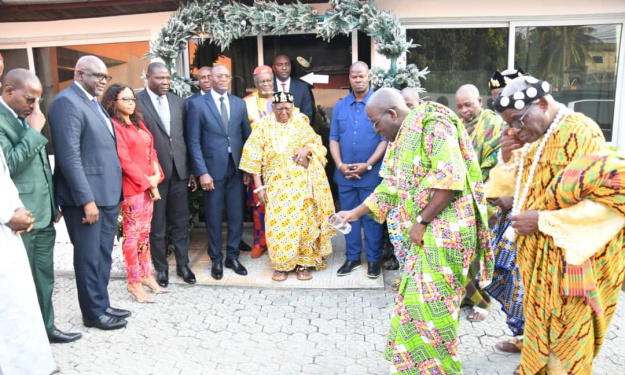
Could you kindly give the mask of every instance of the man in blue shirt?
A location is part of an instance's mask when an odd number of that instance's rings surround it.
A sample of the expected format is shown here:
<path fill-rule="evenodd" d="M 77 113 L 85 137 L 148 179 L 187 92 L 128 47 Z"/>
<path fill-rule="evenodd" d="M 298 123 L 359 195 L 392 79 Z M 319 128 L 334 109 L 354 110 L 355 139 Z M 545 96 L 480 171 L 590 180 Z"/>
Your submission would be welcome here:
<path fill-rule="evenodd" d="M 337 167 L 333 177 L 338 186 L 341 210 L 350 210 L 356 207 L 370 195 L 381 181 L 379 170 L 388 142 L 376 133 L 371 122 L 366 115 L 365 106 L 373 91 L 370 87 L 370 77 L 368 65 L 359 61 L 350 66 L 349 77 L 352 93 L 337 103 L 333 112 L 330 134 L 330 152 Z M 340 276 L 344 276 L 361 267 L 360 254 L 362 247 L 361 226 L 365 228 L 365 251 L 368 263 L 367 277 L 377 278 L 381 273 L 380 262 L 382 257 L 383 235 L 383 226 L 375 222 L 372 218 L 366 216 L 351 223 L 353 227 L 352 231 L 346 235 L 346 261 L 336 274 Z"/>

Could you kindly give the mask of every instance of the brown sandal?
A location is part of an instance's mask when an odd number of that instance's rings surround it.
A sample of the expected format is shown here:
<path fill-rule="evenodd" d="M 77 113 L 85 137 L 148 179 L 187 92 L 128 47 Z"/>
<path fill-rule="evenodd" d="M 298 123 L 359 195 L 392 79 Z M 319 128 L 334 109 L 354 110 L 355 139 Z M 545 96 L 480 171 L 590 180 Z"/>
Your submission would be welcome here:
<path fill-rule="evenodd" d="M 288 273 L 284 271 L 280 271 L 276 270 L 273 275 L 272 278 L 272 280 L 277 281 L 285 281 L 288 277 Z"/>
<path fill-rule="evenodd" d="M 496 348 L 501 351 L 511 353 L 520 353 L 522 348 L 522 340 L 521 340 L 517 338 L 512 338 L 512 339 L 504 341 L 499 342 L 496 344 Z"/>
<path fill-rule="evenodd" d="M 298 280 L 302 280 L 303 281 L 312 279 L 312 275 L 308 269 L 307 267 L 303 267 L 299 266 L 298 268 L 297 266 L 296 272 Z"/>
<path fill-rule="evenodd" d="M 396 279 L 392 285 L 390 286 L 390 290 L 393 292 L 397 293 L 399 291 L 400 283 L 401 285 L 401 281 L 400 279 Z"/>

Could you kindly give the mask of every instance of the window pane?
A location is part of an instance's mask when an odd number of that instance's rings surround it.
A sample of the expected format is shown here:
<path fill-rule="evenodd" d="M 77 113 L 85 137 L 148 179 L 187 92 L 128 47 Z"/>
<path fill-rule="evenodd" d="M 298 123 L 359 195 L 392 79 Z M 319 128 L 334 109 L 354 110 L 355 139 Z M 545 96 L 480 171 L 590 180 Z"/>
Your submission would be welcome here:
<path fill-rule="evenodd" d="M 473 84 L 480 90 L 480 94 L 486 98 L 490 97 L 487 84 L 495 70 L 505 70 L 508 44 L 508 28 L 474 28 L 472 29 L 410 29 L 406 31 L 407 39 L 419 45 L 407 55 L 407 62 L 416 64 L 419 69 L 429 67 L 430 72 L 422 82 L 422 86 L 427 90 L 427 96 L 432 100 L 437 100 L 455 110 L 455 93 L 458 87 L 467 83 Z"/>
<path fill-rule="evenodd" d="M 617 78 L 618 52 L 622 24 L 605 24 L 607 25 L 573 26 L 520 27 L 515 29 L 516 47 L 516 65 L 538 78 L 548 80 L 554 87 L 554 98 L 576 111 L 582 112 L 597 122 L 602 129 L 607 140 L 612 141 L 615 95 Z"/>
<path fill-rule="evenodd" d="M 109 74 L 113 77 L 112 81 L 107 82 L 107 87 L 113 83 L 124 83 L 136 90 L 142 89 L 145 84 L 141 77 L 149 62 L 141 58 L 149 50 L 149 42 L 136 42 L 56 47 L 33 48 L 33 52 L 36 72 L 42 84 L 44 101 L 41 107 L 42 111 L 47 118 L 49 105 L 56 94 L 68 87 L 73 81 L 75 63 L 81 57 L 87 55 L 94 55 L 100 58 L 107 66 Z M 43 134 L 48 138 L 50 138 L 48 125 L 43 130 Z M 46 146 L 51 153 L 51 141 Z"/>
<path fill-rule="evenodd" d="M 0 50 L 0 54 L 2 54 L 4 61 L 4 71 L 5 75 L 8 71 L 17 68 L 29 69 L 27 51 L 26 49 L 4 49 Z"/>

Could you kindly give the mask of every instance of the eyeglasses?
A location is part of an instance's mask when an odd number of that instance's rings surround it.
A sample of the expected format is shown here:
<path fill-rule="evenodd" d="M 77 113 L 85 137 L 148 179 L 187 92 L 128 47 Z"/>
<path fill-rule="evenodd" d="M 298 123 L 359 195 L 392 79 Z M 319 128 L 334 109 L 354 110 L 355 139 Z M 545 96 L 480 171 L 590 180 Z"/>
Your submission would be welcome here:
<path fill-rule="evenodd" d="M 83 74 L 86 74 L 94 77 L 99 81 L 111 81 L 113 77 L 109 75 L 101 73 L 95 73 L 88 70 L 82 70 Z"/>
<path fill-rule="evenodd" d="M 138 100 L 135 98 L 119 98 L 117 99 L 116 100 L 116 101 L 120 101 L 120 100 L 124 102 L 124 103 L 135 102 Z"/>
<path fill-rule="evenodd" d="M 260 85 L 273 83 L 273 80 L 264 80 L 260 81 L 258 81 L 256 82 Z"/>
<path fill-rule="evenodd" d="M 16 91 L 20 91 L 20 93 L 26 101 L 26 102 L 28 105 L 32 105 L 36 103 L 41 103 L 45 100 L 44 99 L 43 97 L 32 97 L 27 95 L 21 94 L 22 90 L 20 89 L 15 89 L 15 87 L 8 85 L 5 87 L 10 87 L 14 90 Z"/>
<path fill-rule="evenodd" d="M 26 99 L 26 103 L 29 105 L 32 105 L 36 103 L 41 104 L 44 100 L 44 98 L 40 97 L 39 98 L 35 97 L 31 97 L 26 95 L 21 95 Z"/>
<path fill-rule="evenodd" d="M 275 108 L 274 111 L 275 112 L 287 112 L 291 110 L 293 108 L 289 107 L 283 107 L 279 108 Z"/>
<path fill-rule="evenodd" d="M 219 80 L 230 80 L 231 78 L 231 76 L 229 75 L 221 74 L 219 75 L 218 75 L 213 76 Z"/>
<path fill-rule="evenodd" d="M 374 122 L 372 126 L 375 132 L 376 131 L 377 133 L 378 129 L 378 124 L 383 117 L 392 109 L 393 109 L 394 111 L 395 107 L 391 107 L 387 109 L 384 112 L 377 121 Z"/>
<path fill-rule="evenodd" d="M 531 108 L 535 103 L 536 102 L 532 102 L 525 111 L 520 118 L 511 122 L 510 124 L 513 128 L 520 129 L 524 127 L 525 125 L 523 121 L 524 118 L 527 114 Z"/>

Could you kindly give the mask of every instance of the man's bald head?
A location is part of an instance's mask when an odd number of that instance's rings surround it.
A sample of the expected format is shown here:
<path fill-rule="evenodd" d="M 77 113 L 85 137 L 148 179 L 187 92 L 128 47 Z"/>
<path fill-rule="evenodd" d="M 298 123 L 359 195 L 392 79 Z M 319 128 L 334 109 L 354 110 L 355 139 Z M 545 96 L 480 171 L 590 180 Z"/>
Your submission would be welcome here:
<path fill-rule="evenodd" d="M 91 96 L 98 96 L 102 94 L 107 83 L 110 78 L 107 68 L 103 61 L 97 57 L 92 55 L 87 55 L 80 58 L 76 63 L 74 75 L 74 80 L 80 84 Z"/>
<path fill-rule="evenodd" d="M 352 91 L 356 98 L 356 100 L 362 100 L 369 90 L 369 86 L 370 78 L 369 68 L 367 64 L 361 61 L 357 61 L 350 66 L 349 73 L 349 80 Z"/>
<path fill-rule="evenodd" d="M 421 103 L 420 94 L 418 89 L 411 87 L 407 87 L 403 89 L 402 88 L 401 94 L 407 106 L 410 110 L 417 108 Z"/>
<path fill-rule="evenodd" d="M 7 73 L 2 81 L 4 87 L 11 86 L 16 89 L 22 89 L 25 85 L 34 83 L 40 85 L 40 81 L 36 75 L 32 72 L 26 69 L 18 68 L 12 70 Z"/>
<path fill-rule="evenodd" d="M 372 95 L 369 99 L 366 106 L 366 113 L 368 117 L 374 124 L 374 128 L 376 132 L 392 142 L 395 138 L 403 122 L 405 117 L 410 111 L 405 102 L 401 94 L 398 90 L 391 88 L 381 88 Z"/>
<path fill-rule="evenodd" d="M 106 70 L 106 66 L 102 60 L 95 56 L 91 55 L 87 55 L 80 58 L 77 62 L 75 68 L 75 76 L 78 71 L 86 70 L 95 71 Z"/>
<path fill-rule="evenodd" d="M 479 94 L 479 91 L 475 85 L 470 84 L 466 84 L 459 87 L 456 93 L 456 102 L 458 115 L 461 117 L 465 125 L 471 122 L 479 115 L 482 110 L 482 99 Z"/>
<path fill-rule="evenodd" d="M 37 76 L 29 70 L 18 68 L 10 71 L 6 74 L 3 80 L 2 100 L 20 117 L 26 117 L 31 114 L 41 97 L 42 93 L 42 86 Z"/>
<path fill-rule="evenodd" d="M 169 70 L 165 64 L 161 62 L 153 62 L 148 65 L 146 75 L 151 75 L 155 73 L 157 71 L 164 69 L 168 71 L 170 71 Z"/>

